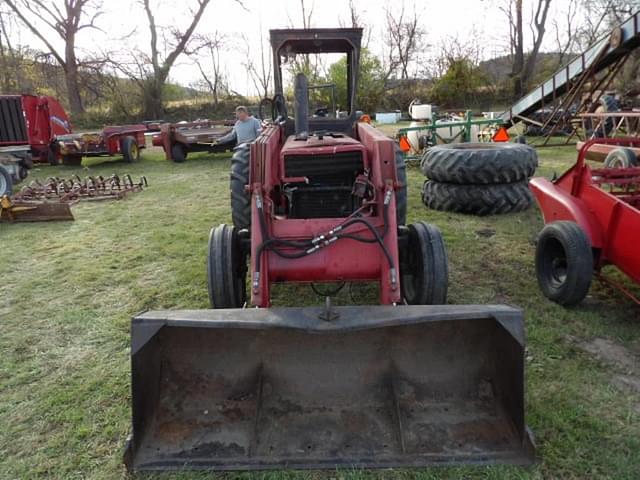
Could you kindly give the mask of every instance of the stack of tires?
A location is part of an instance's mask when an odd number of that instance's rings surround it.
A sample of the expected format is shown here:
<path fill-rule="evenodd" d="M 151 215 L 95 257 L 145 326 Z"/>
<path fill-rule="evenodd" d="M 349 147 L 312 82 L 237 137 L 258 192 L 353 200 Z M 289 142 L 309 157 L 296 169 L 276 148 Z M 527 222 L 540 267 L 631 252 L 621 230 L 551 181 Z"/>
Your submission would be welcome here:
<path fill-rule="evenodd" d="M 537 154 L 533 148 L 519 143 L 463 143 L 436 146 L 428 150 L 424 155 L 421 166 L 423 172 L 428 179 L 423 185 L 422 198 L 427 207 L 438 210 L 478 215 L 500 214 L 526 210 L 533 204 L 533 198 L 528 186 L 528 180 L 534 173 L 538 165 Z"/>

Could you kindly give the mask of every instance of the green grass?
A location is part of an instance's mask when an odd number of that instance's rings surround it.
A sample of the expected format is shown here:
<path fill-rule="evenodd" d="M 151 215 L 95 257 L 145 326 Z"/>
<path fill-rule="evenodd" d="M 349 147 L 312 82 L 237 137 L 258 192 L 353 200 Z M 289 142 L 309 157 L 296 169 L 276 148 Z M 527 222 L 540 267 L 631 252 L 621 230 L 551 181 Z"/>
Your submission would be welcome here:
<path fill-rule="evenodd" d="M 31 176 L 125 173 L 148 176 L 149 189 L 120 202 L 82 203 L 73 207 L 76 222 L 0 225 L 0 474 L 0 478 L 118 478 L 126 476 L 121 463 L 122 447 L 129 431 L 129 318 L 138 311 L 154 308 L 206 308 L 208 304 L 204 264 L 209 227 L 230 220 L 228 193 L 229 160 L 223 156 L 194 156 L 181 166 L 167 162 L 159 155 L 147 152 L 139 164 L 92 160 L 88 169 L 39 166 Z M 640 316 L 638 308 L 620 295 L 594 283 L 589 298 L 580 306 L 569 311 L 547 301 L 538 291 L 533 268 L 534 239 L 543 224 L 537 208 L 518 214 L 482 218 L 430 211 L 420 203 L 421 174 L 416 167 L 409 170 L 409 221 L 425 219 L 441 227 L 450 253 L 450 303 L 509 303 L 525 309 L 528 338 L 526 395 L 527 423 L 535 433 L 540 461 L 531 468 L 460 468 L 383 472 L 344 471 L 330 472 L 330 478 L 408 478 L 415 479 L 460 478 L 505 479 L 590 478 L 640 479 L 640 401 L 609 384 L 616 368 L 599 362 L 567 340 L 569 335 L 580 338 L 607 337 L 636 352 L 640 351 Z M 576 154 L 572 148 L 540 149 L 542 176 L 565 170 Z M 295 287 L 296 296 L 279 289 L 274 298 L 281 305 L 322 302 L 305 287 Z M 267 479 L 324 478 L 326 473 L 277 472 L 270 474 L 226 474 L 226 478 Z M 184 473 L 160 478 L 206 478 L 201 474 Z M 487 239 L 476 232 L 487 228 L 496 232 Z M 349 303 L 349 296 L 342 295 L 337 303 Z"/>

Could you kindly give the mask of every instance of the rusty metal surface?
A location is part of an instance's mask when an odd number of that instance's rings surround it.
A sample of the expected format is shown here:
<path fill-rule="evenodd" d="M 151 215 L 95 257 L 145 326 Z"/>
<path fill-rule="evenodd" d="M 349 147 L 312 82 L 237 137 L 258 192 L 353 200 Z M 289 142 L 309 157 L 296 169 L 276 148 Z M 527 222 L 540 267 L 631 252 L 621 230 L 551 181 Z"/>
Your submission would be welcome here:
<path fill-rule="evenodd" d="M 5 196 L 0 201 L 0 221 L 5 221 L 10 223 L 23 222 L 58 221 L 73 221 L 74 218 L 71 212 L 69 203 L 63 203 L 59 201 L 16 201 Z"/>
<path fill-rule="evenodd" d="M 334 322 L 320 320 L 323 308 L 306 308 L 146 312 L 132 320 L 132 372 L 133 434 L 124 458 L 130 470 L 201 468 L 226 470 L 245 469 L 421 466 L 433 464 L 502 463 L 525 464 L 534 460 L 534 448 L 524 423 L 523 386 L 524 328 L 521 310 L 502 306 L 374 306 L 333 308 Z"/>
<path fill-rule="evenodd" d="M 61 202 L 72 202 L 78 200 L 84 200 L 95 201 L 121 199 L 131 193 L 142 191 L 148 184 L 146 177 L 142 176 L 138 181 L 134 181 L 131 176 L 127 174 L 122 176 L 113 173 L 110 177 L 96 176 L 89 176 L 83 179 L 76 175 L 69 178 L 50 177 L 43 181 L 34 180 L 24 187 L 13 197 L 14 201 L 57 200 Z"/>

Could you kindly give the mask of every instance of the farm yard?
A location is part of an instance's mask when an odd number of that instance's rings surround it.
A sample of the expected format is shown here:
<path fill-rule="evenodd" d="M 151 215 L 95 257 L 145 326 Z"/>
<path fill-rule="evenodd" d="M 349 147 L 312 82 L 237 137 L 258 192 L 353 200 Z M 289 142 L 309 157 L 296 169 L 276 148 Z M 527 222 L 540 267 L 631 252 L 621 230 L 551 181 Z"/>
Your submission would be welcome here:
<path fill-rule="evenodd" d="M 640 0 L 459 0 L 456 5 L 418 0 L 185 0 L 179 4 L 160 0 L 0 0 L 0 479 L 130 479 L 355 480 L 394 479 L 527 480 L 640 480 Z"/>
<path fill-rule="evenodd" d="M 122 462 L 123 445 L 130 430 L 130 388 L 129 333 L 131 315 L 147 309 L 208 308 L 205 263 L 209 227 L 229 221 L 229 155 L 196 154 L 183 164 L 167 163 L 160 151 L 146 151 L 139 163 L 125 164 L 120 161 L 85 160 L 85 167 L 37 167 L 32 177 L 109 174 L 115 171 L 148 176 L 149 188 L 122 201 L 77 204 L 72 208 L 75 222 L 0 225 L 4 253 L 0 259 L 0 315 L 2 325 L 0 367 L 0 478 L 120 478 L 126 476 Z M 639 308 L 619 293 L 595 281 L 585 302 L 569 310 L 544 299 L 536 283 L 533 260 L 535 237 L 543 225 L 538 209 L 500 216 L 477 217 L 427 210 L 419 199 L 423 176 L 417 167 L 408 168 L 409 199 L 408 222 L 425 219 L 441 228 L 448 249 L 450 270 L 449 304 L 506 303 L 524 308 L 527 337 L 526 366 L 526 422 L 535 434 L 538 462 L 532 467 L 483 467 L 380 471 L 342 470 L 327 474 L 333 478 L 434 478 L 494 479 L 591 478 L 636 479 L 640 477 L 640 320 Z M 539 149 L 540 166 L 537 174 L 549 177 L 566 169 L 575 159 L 575 147 Z M 280 306 L 323 303 L 307 286 L 286 286 L 274 291 L 274 303 Z M 270 473 L 220 474 L 220 478 L 326 478 L 327 472 L 276 472 Z M 376 303 L 377 294 L 366 289 L 344 290 L 334 299 L 337 305 Z M 152 478 L 210 478 L 202 473 L 160 474 Z M 613 269 L 606 271 L 638 294 L 638 290 Z"/>

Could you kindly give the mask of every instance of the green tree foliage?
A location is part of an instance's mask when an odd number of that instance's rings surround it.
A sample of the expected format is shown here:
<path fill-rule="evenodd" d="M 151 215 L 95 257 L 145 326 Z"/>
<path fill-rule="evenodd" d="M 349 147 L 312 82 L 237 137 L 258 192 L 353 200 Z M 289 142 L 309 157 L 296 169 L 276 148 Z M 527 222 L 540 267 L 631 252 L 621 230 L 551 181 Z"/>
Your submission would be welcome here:
<path fill-rule="evenodd" d="M 464 107 L 475 103 L 474 99 L 478 94 L 480 90 L 488 88 L 488 80 L 482 71 L 468 59 L 459 57 L 449 59 L 448 66 L 445 74 L 436 80 L 431 93 L 432 101 L 443 107 L 451 108 L 454 107 Z"/>
<path fill-rule="evenodd" d="M 362 49 L 360 57 L 360 72 L 356 97 L 356 107 L 361 110 L 367 113 L 374 113 L 381 102 L 384 95 L 385 83 L 384 72 L 379 58 L 370 53 L 367 49 Z M 332 83 L 336 85 L 336 100 L 341 109 L 347 109 L 347 71 L 346 56 L 334 63 L 329 67 L 326 79 L 328 83 Z"/>

